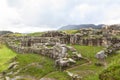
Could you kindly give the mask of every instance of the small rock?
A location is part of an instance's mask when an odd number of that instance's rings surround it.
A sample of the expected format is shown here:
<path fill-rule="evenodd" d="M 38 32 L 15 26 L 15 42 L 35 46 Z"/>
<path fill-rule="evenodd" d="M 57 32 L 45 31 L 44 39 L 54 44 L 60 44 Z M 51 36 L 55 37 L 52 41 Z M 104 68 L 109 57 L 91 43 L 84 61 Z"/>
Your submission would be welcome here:
<path fill-rule="evenodd" d="M 12 80 L 7 76 L 6 75 L 5 80 Z"/>

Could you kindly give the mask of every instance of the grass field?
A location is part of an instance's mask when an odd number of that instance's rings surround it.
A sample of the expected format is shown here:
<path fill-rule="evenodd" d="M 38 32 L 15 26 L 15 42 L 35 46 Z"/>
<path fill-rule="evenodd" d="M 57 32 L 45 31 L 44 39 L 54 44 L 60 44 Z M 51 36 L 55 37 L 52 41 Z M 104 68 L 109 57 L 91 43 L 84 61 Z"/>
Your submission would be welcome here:
<path fill-rule="evenodd" d="M 53 71 L 55 71 L 55 69 L 53 65 L 54 65 L 54 61 L 51 59 L 40 55 L 34 54 L 26 54 L 22 55 L 21 54 L 17 55 L 17 60 L 19 63 L 19 68 L 23 68 L 26 67 L 26 70 L 22 70 L 20 73 L 22 74 L 20 75 L 28 75 L 33 76 L 39 78 L 40 78 L 49 73 Z"/>
<path fill-rule="evenodd" d="M 74 46 L 77 50 L 78 51 L 85 57 L 86 57 L 92 62 L 89 64 L 83 65 L 79 65 L 79 66 L 75 68 L 70 70 L 72 72 L 78 74 L 83 77 L 83 80 L 99 80 L 99 74 L 107 68 L 103 66 L 96 66 L 95 63 L 100 61 L 96 60 L 98 59 L 95 59 L 95 54 L 99 51 L 103 49 L 103 47 L 98 47 L 88 46 L 84 46 L 74 45 Z M 107 63 L 107 67 L 112 66 L 110 65 L 114 65 L 120 61 L 119 56 L 120 58 L 120 53 L 119 55 L 120 52 L 117 53 L 119 54 L 113 54 L 108 56 L 105 61 Z M 118 75 L 117 73 L 116 76 Z"/>
<path fill-rule="evenodd" d="M 78 30 L 65 30 L 61 31 L 64 32 L 68 34 L 74 34 L 78 32 Z"/>
<path fill-rule="evenodd" d="M 19 66 L 15 69 L 11 71 L 14 71 L 18 69 L 22 69 L 18 75 L 22 75 L 35 77 L 36 79 L 37 80 L 38 80 L 43 77 L 48 78 L 53 78 L 59 80 L 70 80 L 70 78 L 64 71 L 62 72 L 58 70 L 57 71 L 55 67 L 54 66 L 54 61 L 51 59 L 47 57 L 36 54 L 18 54 L 13 51 L 5 46 L 4 44 L 1 49 L 0 47 L 0 67 L 1 65 L 0 72 L 1 72 L 7 69 L 9 64 L 9 62 L 12 58 L 16 57 L 16 61 L 20 63 L 18 63 Z M 92 63 L 87 63 L 80 65 L 82 64 L 76 64 L 78 65 L 72 68 L 66 69 L 69 71 L 75 74 L 77 74 L 83 78 L 83 80 L 99 80 L 98 75 L 99 77 L 99 74 L 106 68 L 103 66 L 95 66 L 95 62 L 98 62 L 98 60 L 94 57 L 97 52 L 103 49 L 103 47 L 89 46 L 85 46 L 73 45 L 73 47 L 77 49 L 77 51 L 83 55 L 83 57 L 87 58 Z M 115 55 L 110 55 L 106 60 L 107 64 L 110 65 L 112 65 L 110 64 L 114 62 L 112 61 L 117 61 L 119 59 L 120 55 L 120 54 L 113 54 Z M 31 77 L 27 78 L 29 79 L 24 79 L 26 80 L 30 80 Z"/>
<path fill-rule="evenodd" d="M 7 70 L 8 74 L 10 71 L 17 71 L 18 69 L 22 69 L 19 74 L 16 75 L 32 76 L 30 77 L 25 78 L 25 80 L 32 80 L 29 78 L 33 78 L 33 77 L 37 80 L 45 76 L 50 73 L 55 72 L 56 72 L 56 68 L 54 66 L 54 61 L 51 59 L 47 57 L 36 54 L 30 53 L 32 54 L 18 54 L 13 51 L 5 46 L 3 46 L 0 50 L 0 66 L 1 64 L 0 72 L 1 72 L 7 69 L 8 67 L 10 59 L 11 60 L 16 57 L 16 61 L 20 63 L 17 64 L 19 65 L 16 69 L 8 70 Z M 55 75 L 52 76 L 55 78 L 59 78 L 57 79 L 59 80 L 67 80 L 68 78 L 68 77 L 65 72 L 60 72 L 58 71 L 56 75 L 58 76 L 55 77 Z M 13 77 L 13 75 L 9 75 L 12 77 Z"/>
<path fill-rule="evenodd" d="M 33 76 L 37 78 L 40 78 L 45 75 L 49 73 L 50 72 L 55 71 L 55 69 L 53 65 L 54 65 L 54 63 L 52 59 L 39 55 L 35 54 L 30 53 L 32 54 L 17 54 L 13 51 L 5 46 L 3 46 L 0 50 L 0 67 L 1 65 L 0 72 L 1 72 L 7 69 L 9 64 L 9 61 L 15 57 L 16 57 L 16 61 L 20 63 L 17 64 L 19 65 L 16 69 L 12 70 L 14 71 L 18 69 L 22 69 L 19 74 L 20 75 L 28 75 Z M 10 72 L 9 70 L 8 72 Z"/>
<path fill-rule="evenodd" d="M 100 74 L 100 78 L 102 78 L 102 80 L 120 80 L 120 51 L 119 51 L 117 52 L 115 53 L 117 54 L 110 55 L 108 59 L 107 57 L 107 63 L 109 63 L 107 67 L 107 68 L 104 69 Z"/>
<path fill-rule="evenodd" d="M 8 63 L 6 62 L 10 61 L 10 59 L 14 58 L 16 55 L 16 53 L 12 51 L 12 50 L 8 48 L 4 45 L 2 45 L 2 47 L 0 49 L 0 64 L 1 68 L 0 66 L 0 72 L 5 71 L 3 70 L 7 69 Z"/>
<path fill-rule="evenodd" d="M 36 32 L 34 33 L 30 33 L 26 35 L 28 36 L 40 36 L 45 32 Z"/>
<path fill-rule="evenodd" d="M 74 45 L 74 46 L 77 50 L 77 51 L 83 55 L 83 57 L 88 58 L 91 63 L 89 64 L 83 65 L 79 65 L 79 66 L 75 68 L 70 70 L 72 72 L 79 75 L 80 76 L 85 80 L 96 80 L 99 78 L 97 77 L 99 72 L 101 71 L 102 67 L 97 67 L 93 64 L 98 61 L 95 59 L 95 54 L 101 50 L 103 49 L 103 47 L 89 46 L 84 46 Z"/>
<path fill-rule="evenodd" d="M 98 67 L 93 64 L 97 61 L 94 56 L 95 56 L 95 54 L 99 51 L 103 49 L 103 47 L 99 47 L 93 46 L 95 47 L 91 46 L 85 46 L 73 45 L 73 47 L 77 49 L 77 51 L 83 55 L 84 57 L 89 59 L 89 61 L 90 59 L 92 63 L 90 64 L 84 63 L 87 65 L 82 64 L 84 65 L 79 64 L 79 65 L 74 67 L 70 69 L 67 70 L 75 74 L 77 74 L 83 77 L 84 80 L 97 80 L 98 78 L 98 73 L 100 73 L 100 71 L 104 68 L 102 67 Z M 65 78 L 65 72 L 64 75 L 57 75 L 61 73 L 57 72 L 54 72 L 56 73 L 53 73 L 49 75 L 45 76 L 48 77 L 59 77 L 61 78 L 57 80 L 70 80 L 70 78 L 68 79 L 66 79 L 67 75 L 66 76 Z"/>

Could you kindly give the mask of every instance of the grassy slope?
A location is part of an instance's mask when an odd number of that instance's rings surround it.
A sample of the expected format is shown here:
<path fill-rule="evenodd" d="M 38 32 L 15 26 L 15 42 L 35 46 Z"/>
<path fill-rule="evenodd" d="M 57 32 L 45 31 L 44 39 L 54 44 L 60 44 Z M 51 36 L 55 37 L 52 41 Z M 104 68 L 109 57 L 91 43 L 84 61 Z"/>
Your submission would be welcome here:
<path fill-rule="evenodd" d="M 18 74 L 20 75 L 28 75 L 33 76 L 37 78 L 46 77 L 56 78 L 58 80 L 68 80 L 70 79 L 66 73 L 64 72 L 56 71 L 53 65 L 54 65 L 54 61 L 46 57 L 44 57 L 40 55 L 39 56 L 36 54 L 17 54 L 5 46 L 3 46 L 0 50 L 0 65 L 2 65 L 0 69 L 0 72 L 6 69 L 7 69 L 8 64 L 6 64 L 8 61 L 16 56 L 18 58 L 16 59 L 19 63 L 19 67 L 17 68 L 22 68 L 26 67 L 27 69 L 23 70 Z M 93 64 L 99 60 L 95 59 L 95 57 L 94 57 L 97 52 L 103 49 L 102 47 L 85 46 L 73 45 L 83 56 L 89 59 L 92 63 L 84 65 L 81 65 L 77 66 L 74 68 L 69 69 L 70 72 L 76 73 L 83 77 L 83 80 L 99 80 L 98 78 L 98 74 L 100 73 L 102 73 L 100 72 L 104 70 L 104 67 L 98 67 Z M 120 54 L 115 54 L 117 55 L 112 55 L 107 58 L 106 61 L 108 64 L 114 62 L 112 61 L 117 61 L 119 58 Z M 27 65 L 31 64 L 33 63 L 36 63 L 40 65 L 38 66 L 35 65 L 37 64 L 34 64 L 30 66 Z"/>
<path fill-rule="evenodd" d="M 15 37 L 23 36 L 23 34 L 19 33 L 14 33 L 7 35 L 10 36 L 17 36 Z"/>
<path fill-rule="evenodd" d="M 65 30 L 62 32 L 64 32 L 68 34 L 74 34 L 78 32 L 78 30 Z"/>
<path fill-rule="evenodd" d="M 26 35 L 28 36 L 40 36 L 45 32 L 33 32 L 35 33 L 30 33 Z"/>
<path fill-rule="evenodd" d="M 120 80 L 120 75 L 119 77 L 120 71 L 120 54 L 113 54 L 114 55 L 110 55 L 109 58 L 108 60 L 107 58 L 108 63 L 110 63 L 107 68 L 104 69 L 100 74 L 100 76 L 101 80 Z M 118 52 L 119 53 L 120 53 L 120 51 Z"/>
<path fill-rule="evenodd" d="M 19 73 L 22 75 L 28 75 L 33 76 L 39 78 L 40 78 L 50 72 L 54 71 L 55 70 L 53 66 L 54 65 L 53 60 L 49 59 L 50 58 L 45 57 L 35 54 L 26 54 L 22 55 L 21 54 L 17 55 L 17 60 L 19 63 L 19 68 L 26 68 L 26 70 L 23 70 Z"/>
<path fill-rule="evenodd" d="M 36 80 L 45 76 L 48 74 L 53 72 L 57 70 L 55 69 L 54 65 L 54 61 L 52 59 L 36 54 L 31 54 L 33 53 L 29 54 L 17 54 L 5 46 L 3 46 L 0 50 L 0 64 L 2 67 L 0 68 L 0 72 L 1 72 L 7 69 L 8 67 L 9 62 L 12 58 L 16 57 L 16 61 L 20 63 L 17 65 L 19 65 L 16 69 L 12 69 L 12 71 L 17 71 L 18 69 L 22 69 L 18 75 L 26 76 L 30 76 L 32 76 L 28 78 L 29 77 L 25 77 L 27 78 L 25 80 L 30 80 L 30 78 L 33 77 L 37 78 L 36 79 Z M 66 73 L 62 72 L 57 72 L 56 77 L 54 77 L 55 75 L 52 77 L 56 78 L 57 76 L 58 80 L 66 80 L 68 79 L 68 75 L 67 77 Z M 8 70 L 9 73 L 11 70 Z M 12 74 L 11 77 L 13 77 Z"/>
<path fill-rule="evenodd" d="M 2 46 L 0 49 L 0 64 L 1 68 L 0 66 L 0 72 L 1 72 L 6 69 L 7 69 L 8 63 L 7 64 L 8 61 L 16 56 L 16 53 L 9 49 L 5 46 Z"/>
<path fill-rule="evenodd" d="M 74 48 L 76 48 L 78 52 L 82 54 L 84 58 L 85 57 L 89 59 L 91 63 L 89 64 L 84 65 L 80 65 L 77 67 L 70 70 L 72 72 L 81 76 L 82 77 L 84 78 L 82 79 L 89 80 L 97 80 L 97 77 L 96 77 L 101 69 L 103 68 L 101 67 L 97 67 L 93 64 L 97 61 L 95 58 L 95 54 L 99 51 L 103 49 L 103 47 L 99 47 L 93 46 L 95 47 L 91 46 L 84 46 L 74 45 Z"/>
<path fill-rule="evenodd" d="M 84 46 L 74 45 L 73 44 L 74 48 L 76 48 L 79 53 L 80 53 L 85 57 L 91 60 L 92 60 L 93 63 L 90 65 L 86 65 L 80 66 L 82 65 L 77 66 L 74 68 L 69 69 L 69 71 L 73 73 L 78 74 L 83 77 L 84 77 L 85 80 L 94 80 L 98 79 L 98 74 L 99 73 L 100 73 L 100 72 L 102 68 L 103 67 L 96 67 L 94 64 L 95 61 L 97 61 L 94 57 L 97 52 L 103 49 L 101 48 L 103 47 L 98 47 L 88 46 Z M 65 76 L 65 75 L 58 73 L 60 72 L 57 72 L 53 73 L 45 77 L 58 77 L 56 78 L 60 77 L 64 79 L 62 79 L 58 79 L 58 80 L 67 80 L 69 79 L 65 79 L 64 78 Z M 98 73 L 96 73 L 94 76 L 94 72 L 97 72 L 98 72 Z M 61 75 L 58 75 L 59 74 Z M 66 76 L 67 78 L 67 75 Z M 93 77 L 90 77 L 91 76 Z"/>
<path fill-rule="evenodd" d="M 109 66 L 113 66 L 114 65 L 120 61 L 119 56 L 120 58 L 120 54 L 116 54 L 110 55 L 106 58 L 105 62 L 107 63 L 108 69 L 106 70 L 106 67 L 99 67 L 95 66 L 95 62 L 98 62 L 98 60 L 94 57 L 96 53 L 102 49 L 102 47 L 96 47 L 86 46 L 82 46 L 74 45 L 75 48 L 84 56 L 88 58 L 89 58 L 89 61 L 90 59 L 92 63 L 90 64 L 81 66 L 80 64 L 80 66 L 70 70 L 71 72 L 76 73 L 83 77 L 83 80 L 99 80 L 99 75 L 102 71 L 103 73 L 105 68 L 105 72 L 106 71 L 110 69 L 111 67 L 109 69 Z M 115 75 L 116 74 L 117 75 L 118 75 L 119 69 L 116 69 Z M 115 74 L 110 74 L 113 76 Z M 120 53 L 119 51 L 118 53 Z M 112 68 L 113 70 L 113 67 Z"/>
<path fill-rule="evenodd" d="M 2 67 L 0 68 L 0 72 L 1 72 L 7 69 L 8 67 L 8 62 L 13 58 L 16 56 L 16 61 L 19 62 L 19 67 L 17 68 L 25 68 L 26 66 L 27 70 L 26 71 L 24 70 L 21 71 L 20 74 L 25 75 L 29 75 L 37 77 L 41 77 L 45 75 L 50 72 L 55 70 L 53 64 L 54 66 L 54 64 L 53 60 L 50 59 L 46 57 L 40 55 L 34 54 L 17 54 L 5 46 L 3 46 L 0 50 L 0 64 Z M 34 65 L 29 66 L 27 65 L 32 64 Z M 36 68 L 36 65 L 35 64 L 39 64 Z"/>

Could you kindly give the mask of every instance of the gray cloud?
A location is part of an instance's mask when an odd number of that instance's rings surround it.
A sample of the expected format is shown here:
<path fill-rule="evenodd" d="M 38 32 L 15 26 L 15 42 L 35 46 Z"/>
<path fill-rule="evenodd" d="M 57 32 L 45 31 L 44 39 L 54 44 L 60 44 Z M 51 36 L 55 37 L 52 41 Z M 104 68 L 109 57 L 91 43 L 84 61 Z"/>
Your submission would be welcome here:
<path fill-rule="evenodd" d="M 73 24 L 92 23 L 96 24 L 103 23 L 108 24 L 119 23 L 120 21 L 120 8 L 119 10 L 120 4 L 120 0 L 1 0 L 0 3 L 0 30 L 6 29 L 9 30 L 20 32 L 27 32 L 40 31 L 47 30 L 56 29 L 63 25 Z"/>

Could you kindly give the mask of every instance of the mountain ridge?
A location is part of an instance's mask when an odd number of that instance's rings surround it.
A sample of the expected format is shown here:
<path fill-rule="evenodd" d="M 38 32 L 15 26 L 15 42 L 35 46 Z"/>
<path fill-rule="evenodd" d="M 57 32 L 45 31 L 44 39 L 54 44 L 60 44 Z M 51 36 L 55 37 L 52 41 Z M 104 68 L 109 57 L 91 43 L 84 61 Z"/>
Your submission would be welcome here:
<path fill-rule="evenodd" d="M 11 31 L 0 31 L 0 35 L 1 35 L 9 33 L 14 33 Z"/>
<path fill-rule="evenodd" d="M 97 29 L 103 28 L 101 27 L 105 25 L 103 24 L 97 24 L 99 25 L 91 24 L 82 24 L 78 25 L 69 25 L 63 26 L 57 30 L 77 30 L 83 28 L 91 28 L 89 27 Z"/>

